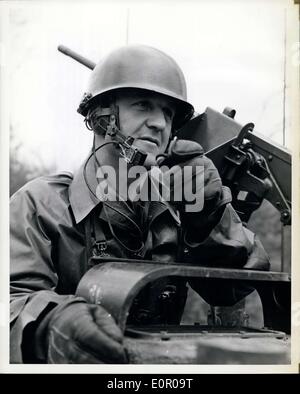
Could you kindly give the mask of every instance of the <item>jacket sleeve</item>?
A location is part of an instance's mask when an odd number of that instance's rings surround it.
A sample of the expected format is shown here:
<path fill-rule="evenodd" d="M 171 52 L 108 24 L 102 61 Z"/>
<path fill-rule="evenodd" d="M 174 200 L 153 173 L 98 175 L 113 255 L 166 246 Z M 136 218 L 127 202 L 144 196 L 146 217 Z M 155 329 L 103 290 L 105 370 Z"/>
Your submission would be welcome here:
<path fill-rule="evenodd" d="M 11 198 L 10 207 L 10 299 L 10 359 L 12 363 L 20 363 L 33 360 L 26 360 L 28 348 L 34 345 L 29 341 L 23 341 L 26 334 L 32 331 L 38 324 L 45 314 L 55 306 L 67 300 L 69 296 L 58 295 L 55 291 L 58 280 L 57 274 L 51 257 L 52 251 L 52 247 L 51 236 L 45 231 L 42 212 L 37 212 L 35 200 L 30 192 L 26 188 L 21 189 Z"/>
<path fill-rule="evenodd" d="M 192 242 L 189 238 L 188 230 L 185 232 L 184 237 L 185 253 L 183 259 L 187 262 L 195 262 L 204 265 L 215 267 L 252 269 L 259 270 L 269 270 L 270 266 L 269 258 L 257 236 L 243 225 L 238 215 L 230 204 L 227 204 L 219 221 L 205 239 L 196 243 L 194 235 Z M 227 282 L 221 281 L 218 284 L 218 290 L 211 288 L 211 281 L 200 281 L 192 280 L 190 284 L 206 301 L 212 305 L 233 305 L 254 290 L 247 286 L 233 286 Z"/>

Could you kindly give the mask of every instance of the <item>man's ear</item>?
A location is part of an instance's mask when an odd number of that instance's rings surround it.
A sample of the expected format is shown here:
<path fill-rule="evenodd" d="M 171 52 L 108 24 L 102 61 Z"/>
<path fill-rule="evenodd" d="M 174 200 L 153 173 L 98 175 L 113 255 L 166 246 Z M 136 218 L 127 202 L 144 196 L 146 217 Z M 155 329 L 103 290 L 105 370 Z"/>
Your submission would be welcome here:
<path fill-rule="evenodd" d="M 89 111 L 85 119 L 86 126 L 88 129 L 93 131 L 96 135 L 100 135 L 104 137 L 105 137 L 107 130 L 110 124 L 111 109 L 109 108 L 104 108 L 99 106 L 95 108 L 90 110 Z"/>
<path fill-rule="evenodd" d="M 101 135 L 101 136 L 105 137 L 107 131 L 107 127 L 110 123 L 110 116 L 114 113 L 116 120 L 116 124 L 119 129 L 119 110 L 117 105 L 115 105 L 116 95 L 110 92 L 109 94 L 104 94 L 99 98 L 92 102 L 85 119 L 85 123 L 87 128 L 92 131 L 97 135 Z"/>

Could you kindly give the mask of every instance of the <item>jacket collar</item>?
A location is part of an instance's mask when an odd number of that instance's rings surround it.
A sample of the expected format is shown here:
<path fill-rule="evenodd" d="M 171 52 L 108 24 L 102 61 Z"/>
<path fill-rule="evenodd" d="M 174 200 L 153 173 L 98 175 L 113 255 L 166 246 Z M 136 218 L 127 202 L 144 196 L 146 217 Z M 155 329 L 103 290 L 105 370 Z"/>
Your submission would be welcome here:
<path fill-rule="evenodd" d="M 74 176 L 74 178 L 69 188 L 69 201 L 77 224 L 89 215 L 93 209 L 102 202 L 93 195 L 86 184 L 84 177 L 84 167 L 85 163 L 83 163 Z M 124 204 L 121 202 L 109 202 L 107 205 L 106 210 L 109 215 L 110 221 L 111 224 L 127 231 L 137 231 L 137 227 L 141 226 L 140 222 L 144 218 L 140 214 L 138 219 L 136 213 L 128 204 Z M 96 194 L 97 181 L 92 160 L 91 159 L 86 168 L 86 178 L 92 191 Z M 107 221 L 106 213 L 101 209 L 100 215 L 100 219 Z"/>
<path fill-rule="evenodd" d="M 84 178 L 84 171 L 85 161 L 75 174 L 72 182 L 69 188 L 69 199 L 74 216 L 77 224 L 83 220 L 101 201 L 92 194 L 87 185 Z M 96 194 L 97 183 L 96 174 L 92 158 L 86 168 L 86 177 L 90 187 L 94 194 Z M 176 223 L 180 225 L 180 220 L 175 210 L 171 207 L 169 203 L 165 202 L 164 203 L 160 202 L 160 210 L 164 211 L 168 210 L 173 217 Z M 110 203 L 111 207 L 117 206 L 119 210 L 123 206 L 121 210 L 134 219 L 134 212 L 130 210 L 126 207 L 124 212 L 124 206 L 118 202 L 116 203 Z M 110 209 L 110 216 L 111 220 L 114 220 L 116 225 L 122 226 L 122 221 L 119 214 L 118 216 Z M 100 216 L 103 220 L 106 220 L 103 212 Z"/>
<path fill-rule="evenodd" d="M 85 161 L 74 175 L 74 178 L 69 188 L 69 200 L 74 214 L 75 220 L 77 224 L 83 220 L 100 202 L 90 191 L 85 181 L 84 176 L 84 169 Z M 88 164 L 86 170 L 86 177 L 89 183 L 91 190 L 96 194 L 97 183 L 95 170 L 93 164 L 93 160 L 91 159 Z"/>

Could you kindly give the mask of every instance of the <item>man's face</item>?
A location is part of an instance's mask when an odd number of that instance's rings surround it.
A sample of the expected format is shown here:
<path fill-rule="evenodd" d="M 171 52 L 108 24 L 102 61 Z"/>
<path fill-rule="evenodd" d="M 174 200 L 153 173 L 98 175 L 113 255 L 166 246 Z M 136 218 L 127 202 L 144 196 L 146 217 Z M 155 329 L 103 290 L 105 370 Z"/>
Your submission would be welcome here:
<path fill-rule="evenodd" d="M 132 90 L 119 92 L 116 99 L 116 104 L 119 108 L 119 119 L 121 132 L 126 136 L 131 136 L 135 138 L 134 145 L 139 149 L 149 154 L 148 155 L 144 166 L 156 165 L 156 156 L 165 152 L 170 137 L 173 119 L 175 114 L 175 106 L 171 99 L 157 93 L 145 90 L 131 89 Z"/>

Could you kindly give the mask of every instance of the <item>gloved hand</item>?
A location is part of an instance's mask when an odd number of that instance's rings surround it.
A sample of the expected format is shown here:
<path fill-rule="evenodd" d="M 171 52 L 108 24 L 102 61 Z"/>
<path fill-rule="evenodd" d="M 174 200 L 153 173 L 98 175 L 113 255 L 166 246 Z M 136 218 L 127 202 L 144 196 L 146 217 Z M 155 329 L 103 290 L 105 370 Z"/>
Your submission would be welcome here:
<path fill-rule="evenodd" d="M 105 309 L 98 305 L 86 303 L 83 299 L 78 298 L 74 298 L 74 300 L 62 306 L 55 307 L 40 325 L 36 333 L 36 338 L 39 343 L 43 337 L 46 344 L 46 361 L 49 363 L 69 364 L 70 363 L 90 364 L 103 363 L 126 363 L 126 357 L 122 342 L 123 337 L 121 331 L 110 314 Z"/>
<path fill-rule="evenodd" d="M 161 168 L 164 173 L 164 177 L 168 178 L 171 171 L 174 175 L 174 180 L 170 185 L 170 191 L 171 197 L 176 195 L 176 188 L 178 188 L 181 181 L 182 193 L 182 201 L 173 201 L 173 203 L 180 212 L 183 224 L 188 225 L 192 230 L 203 229 L 208 227 L 212 228 L 220 218 L 226 203 L 231 202 L 231 195 L 229 189 L 222 186 L 222 182 L 218 171 L 212 161 L 204 155 L 203 149 L 200 144 L 189 140 L 176 140 L 171 143 L 167 157 L 161 164 Z M 167 166 L 171 170 L 164 171 L 162 166 Z M 190 171 L 185 174 L 183 170 L 189 167 Z M 193 197 L 197 196 L 195 201 L 188 200 Z"/>
<path fill-rule="evenodd" d="M 190 200 L 191 196 L 191 192 L 195 195 L 202 193 L 203 199 L 203 205 L 200 210 L 203 208 L 208 209 L 209 204 L 213 210 L 222 193 L 222 182 L 218 171 L 211 160 L 205 156 L 202 146 L 196 142 L 189 140 L 175 140 L 171 142 L 168 154 L 164 161 L 161 164 L 161 168 L 164 173 L 164 178 L 168 179 L 169 174 L 175 174 L 170 183 L 171 197 L 176 195 L 176 188 L 182 184 L 182 195 L 183 199 L 180 201 L 172 201 L 177 205 L 180 210 L 191 211 L 187 206 L 191 206 L 196 202 Z M 164 171 L 166 165 L 170 170 Z"/>

